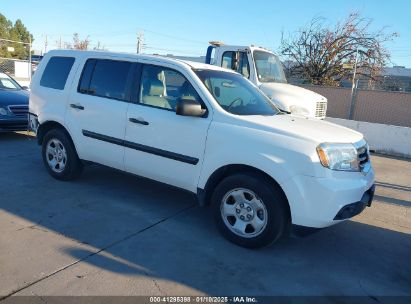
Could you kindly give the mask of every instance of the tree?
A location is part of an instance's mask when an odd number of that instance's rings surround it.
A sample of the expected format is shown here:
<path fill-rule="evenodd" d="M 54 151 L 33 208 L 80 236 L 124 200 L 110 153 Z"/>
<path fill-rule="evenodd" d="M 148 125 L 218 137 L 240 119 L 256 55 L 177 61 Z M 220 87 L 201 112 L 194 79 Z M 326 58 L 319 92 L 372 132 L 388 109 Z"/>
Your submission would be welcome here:
<path fill-rule="evenodd" d="M 66 44 L 66 48 L 70 49 L 81 50 L 87 50 L 89 47 L 91 42 L 88 35 L 85 39 L 81 40 L 78 33 L 74 33 L 73 36 L 73 41 L 72 43 L 68 43 Z"/>
<path fill-rule="evenodd" d="M 29 43 L 31 37 L 31 41 L 33 41 L 33 37 L 19 18 L 14 24 L 4 16 L 5 15 L 0 14 L 0 38 L 10 40 L 22 42 Z M 0 57 L 13 58 L 23 59 L 27 59 L 29 54 L 29 46 L 26 44 L 21 44 L 17 43 L 0 41 Z M 14 52 L 9 52 L 6 47 L 14 47 Z"/>
<path fill-rule="evenodd" d="M 299 30 L 294 34 L 289 34 L 288 38 L 283 38 L 281 43 L 280 52 L 287 60 L 291 60 L 293 63 L 289 71 L 290 76 L 296 76 L 306 79 L 314 84 L 318 84 L 337 85 L 343 79 L 352 78 L 353 70 L 351 67 L 354 65 L 358 51 L 357 75 L 374 80 L 381 70 L 390 61 L 390 53 L 384 46 L 385 42 L 393 40 L 399 34 L 386 32 L 387 28 L 385 27 L 375 32 L 370 32 L 371 19 L 363 18 L 357 13 L 352 13 L 342 22 L 338 23 L 332 28 L 327 28 L 324 18 L 316 18 L 312 19 L 308 26 Z"/>
<path fill-rule="evenodd" d="M 12 27 L 12 25 L 11 21 L 7 19 L 4 15 L 0 14 L 0 38 L 6 39 L 10 39 L 10 35 L 9 34 Z M 7 43 L 0 41 L 0 57 L 11 57 L 11 55 L 7 50 Z"/>
<path fill-rule="evenodd" d="M 17 19 L 13 27 L 10 31 L 10 40 L 18 41 L 26 43 L 30 43 L 33 39 L 32 35 L 29 32 L 20 19 Z M 29 46 L 26 44 L 22 44 L 14 43 L 14 49 L 13 57 L 20 59 L 27 59 L 29 54 Z"/>

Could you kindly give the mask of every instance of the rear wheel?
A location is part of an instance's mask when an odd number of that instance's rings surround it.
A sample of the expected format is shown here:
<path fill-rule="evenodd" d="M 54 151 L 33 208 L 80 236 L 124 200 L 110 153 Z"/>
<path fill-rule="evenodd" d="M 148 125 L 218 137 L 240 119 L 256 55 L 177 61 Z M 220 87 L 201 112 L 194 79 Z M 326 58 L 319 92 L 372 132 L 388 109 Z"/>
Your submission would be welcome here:
<path fill-rule="evenodd" d="M 238 245 L 249 248 L 256 248 L 266 246 L 278 240 L 282 235 L 286 233 L 289 222 L 288 202 L 280 189 L 274 185 L 265 177 L 259 174 L 250 173 L 248 174 L 238 174 L 227 177 L 217 186 L 212 197 L 212 202 L 217 226 L 225 238 Z"/>
<path fill-rule="evenodd" d="M 43 161 L 50 175 L 59 180 L 71 180 L 79 176 L 82 171 L 82 164 L 77 155 L 74 145 L 66 132 L 60 129 L 52 129 L 46 133 L 43 139 L 42 152 Z"/>

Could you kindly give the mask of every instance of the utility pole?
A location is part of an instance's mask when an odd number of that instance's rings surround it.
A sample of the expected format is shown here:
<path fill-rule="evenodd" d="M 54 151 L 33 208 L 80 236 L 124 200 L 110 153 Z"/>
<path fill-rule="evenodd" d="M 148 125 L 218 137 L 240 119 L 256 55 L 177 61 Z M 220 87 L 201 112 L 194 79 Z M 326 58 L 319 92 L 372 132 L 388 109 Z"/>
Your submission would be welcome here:
<path fill-rule="evenodd" d="M 59 49 L 62 49 L 62 38 L 60 35 L 59 40 Z"/>
<path fill-rule="evenodd" d="M 31 55 L 32 49 L 32 44 L 31 35 L 29 35 L 29 81 L 31 84 L 32 76 L 32 62 L 31 64 L 32 58 L 32 53 Z"/>
<path fill-rule="evenodd" d="M 140 54 L 142 51 L 143 44 L 144 38 L 144 32 L 139 32 L 137 36 L 137 54 Z"/>
<path fill-rule="evenodd" d="M 354 66 L 354 70 L 352 82 L 352 93 L 355 87 L 355 79 L 357 70 L 358 56 L 358 48 L 357 46 L 356 53 L 356 57 Z"/>
<path fill-rule="evenodd" d="M 46 33 L 45 38 L 45 47 L 44 45 L 45 52 L 43 53 L 47 53 L 48 41 L 48 37 Z"/>

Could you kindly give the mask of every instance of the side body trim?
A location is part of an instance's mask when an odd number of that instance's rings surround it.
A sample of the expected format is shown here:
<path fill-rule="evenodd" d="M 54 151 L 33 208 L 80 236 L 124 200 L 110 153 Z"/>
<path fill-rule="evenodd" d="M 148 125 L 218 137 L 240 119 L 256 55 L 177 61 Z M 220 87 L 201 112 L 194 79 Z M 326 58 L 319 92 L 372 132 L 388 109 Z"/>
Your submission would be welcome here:
<path fill-rule="evenodd" d="M 144 152 L 167 158 L 186 163 L 193 165 L 197 165 L 200 159 L 189 156 L 172 152 L 165 150 L 136 143 L 116 138 L 101 134 L 85 130 L 82 130 L 82 134 L 87 137 L 99 140 L 118 145 Z"/>

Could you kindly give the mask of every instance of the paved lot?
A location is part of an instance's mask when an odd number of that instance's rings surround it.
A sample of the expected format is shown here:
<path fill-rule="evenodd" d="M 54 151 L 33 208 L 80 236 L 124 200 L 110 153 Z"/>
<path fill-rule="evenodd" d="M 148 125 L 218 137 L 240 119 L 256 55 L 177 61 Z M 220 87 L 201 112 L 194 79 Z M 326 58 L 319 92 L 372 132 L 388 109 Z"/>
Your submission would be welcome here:
<path fill-rule="evenodd" d="M 303 238 L 291 238 L 272 247 L 256 251 L 247 250 L 228 243 L 216 231 L 208 210 L 196 206 L 195 199 L 189 194 L 169 187 L 98 166 L 87 167 L 82 177 L 78 181 L 65 183 L 54 180 L 46 172 L 40 159 L 40 149 L 34 141 L 20 134 L 0 134 L 0 296 L 17 295 L 220 295 L 354 295 L 377 297 L 387 295 L 411 295 L 411 161 L 374 156 L 373 160 L 377 173 L 377 196 L 373 206 L 352 220 Z"/>

